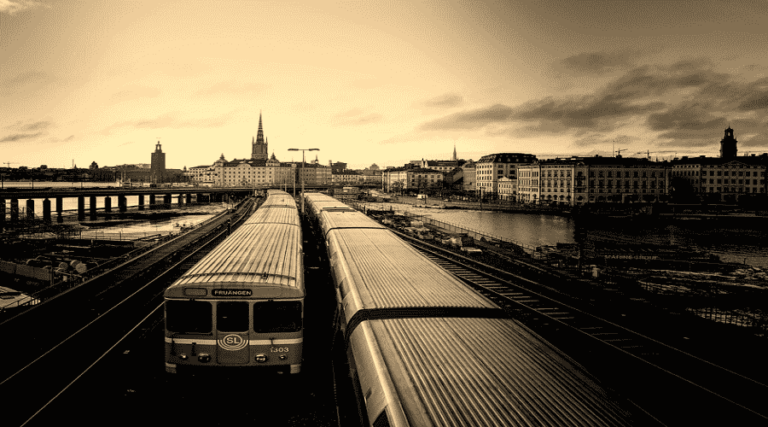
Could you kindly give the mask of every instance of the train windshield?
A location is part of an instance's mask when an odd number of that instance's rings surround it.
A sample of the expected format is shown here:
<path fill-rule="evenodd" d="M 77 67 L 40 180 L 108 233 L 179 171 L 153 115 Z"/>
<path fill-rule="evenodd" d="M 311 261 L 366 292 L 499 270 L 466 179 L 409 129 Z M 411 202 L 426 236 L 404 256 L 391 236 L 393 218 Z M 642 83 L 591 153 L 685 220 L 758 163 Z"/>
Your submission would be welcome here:
<path fill-rule="evenodd" d="M 224 332 L 243 332 L 248 330 L 248 302 L 219 302 L 217 305 L 217 330 Z"/>
<path fill-rule="evenodd" d="M 292 301 L 282 302 L 268 301 L 254 304 L 254 313 L 253 317 L 254 331 L 259 333 L 274 332 L 293 332 L 300 331 L 302 327 L 302 305 L 300 301 Z"/>
<path fill-rule="evenodd" d="M 166 327 L 168 331 L 184 333 L 211 333 L 212 327 L 212 306 L 209 302 L 186 301 L 166 301 Z"/>

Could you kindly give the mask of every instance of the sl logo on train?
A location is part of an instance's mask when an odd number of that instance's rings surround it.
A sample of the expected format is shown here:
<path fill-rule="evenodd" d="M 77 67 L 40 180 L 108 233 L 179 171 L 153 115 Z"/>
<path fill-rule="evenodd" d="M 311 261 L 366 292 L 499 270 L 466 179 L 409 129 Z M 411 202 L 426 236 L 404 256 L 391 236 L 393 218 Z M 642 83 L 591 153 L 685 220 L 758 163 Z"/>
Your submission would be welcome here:
<path fill-rule="evenodd" d="M 236 334 L 230 334 L 218 340 L 218 345 L 225 350 L 234 351 L 240 350 L 244 348 L 248 345 L 248 341 L 244 339 L 240 336 Z"/>

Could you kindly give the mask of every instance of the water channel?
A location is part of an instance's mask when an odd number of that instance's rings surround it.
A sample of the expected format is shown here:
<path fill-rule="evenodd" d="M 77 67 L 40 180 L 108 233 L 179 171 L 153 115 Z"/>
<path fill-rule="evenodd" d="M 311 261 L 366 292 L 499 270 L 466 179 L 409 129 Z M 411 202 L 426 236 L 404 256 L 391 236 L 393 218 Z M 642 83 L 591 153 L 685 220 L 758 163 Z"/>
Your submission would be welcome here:
<path fill-rule="evenodd" d="M 740 227 L 737 221 L 716 227 L 704 228 L 697 224 L 643 223 L 639 224 L 628 221 L 594 226 L 587 231 L 587 239 L 594 242 L 639 243 L 659 245 L 672 245 L 699 249 L 719 256 L 723 261 L 742 263 L 768 270 L 768 236 L 768 230 L 759 230 Z M 404 204 L 370 203 L 370 209 L 391 209 L 399 213 L 406 212 L 411 215 L 424 215 L 434 219 L 456 225 L 492 236 L 500 237 L 525 246 L 535 246 L 555 245 L 559 243 L 573 243 L 574 219 L 554 215 L 519 213 L 508 213 L 488 211 L 422 208 Z"/>

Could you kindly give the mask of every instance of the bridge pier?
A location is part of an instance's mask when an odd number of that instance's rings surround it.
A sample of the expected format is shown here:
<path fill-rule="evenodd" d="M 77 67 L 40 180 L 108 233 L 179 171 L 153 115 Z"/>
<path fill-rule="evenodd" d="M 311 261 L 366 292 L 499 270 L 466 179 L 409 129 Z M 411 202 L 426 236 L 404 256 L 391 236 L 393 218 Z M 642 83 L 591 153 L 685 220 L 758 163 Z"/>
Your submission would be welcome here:
<path fill-rule="evenodd" d="M 90 212 L 90 220 L 96 220 L 97 218 L 97 200 L 96 196 L 90 196 L 89 210 Z"/>
<path fill-rule="evenodd" d="M 105 212 L 105 217 L 108 221 L 111 217 L 111 210 L 112 212 L 111 205 L 111 197 L 109 196 L 105 196 L 104 202 Z"/>
<path fill-rule="evenodd" d="M 17 222 L 19 219 L 19 214 L 18 199 L 12 197 L 11 202 L 11 206 L 10 210 L 11 218 L 11 222 Z"/>
<path fill-rule="evenodd" d="M 139 211 L 143 211 L 145 202 L 144 195 L 142 194 L 138 196 L 138 209 Z"/>
<path fill-rule="evenodd" d="M 122 195 L 118 195 L 118 209 L 120 213 L 125 213 L 127 210 L 127 200 L 126 196 Z"/>
<path fill-rule="evenodd" d="M 63 198 L 61 197 L 56 197 L 56 205 L 57 219 L 57 223 L 62 223 L 63 221 L 62 215 L 63 209 Z"/>
<path fill-rule="evenodd" d="M 6 221 L 6 203 L 5 199 L 1 198 L 0 199 L 0 230 Z"/>
<path fill-rule="evenodd" d="M 192 203 L 192 195 L 191 193 L 187 193 L 186 196 L 186 204 L 188 205 Z"/>
<path fill-rule="evenodd" d="M 149 209 L 152 210 L 156 208 L 156 198 L 155 194 L 150 194 L 149 197 Z"/>
<path fill-rule="evenodd" d="M 182 194 L 178 194 L 177 198 L 178 202 L 178 207 L 183 207 L 184 203 L 184 195 Z"/>
<path fill-rule="evenodd" d="M 84 221 L 85 217 L 85 200 L 84 196 L 78 196 L 78 213 L 77 215 L 78 221 Z"/>
<path fill-rule="evenodd" d="M 168 209 L 172 208 L 171 207 L 172 201 L 172 195 L 169 193 L 168 193 L 164 195 L 164 199 L 163 208 Z"/>
<path fill-rule="evenodd" d="M 46 223 L 50 224 L 51 222 L 51 204 L 50 200 L 46 198 L 43 202 L 43 218 Z"/>
<path fill-rule="evenodd" d="M 35 211 L 34 200 L 30 199 L 29 198 L 26 202 L 26 218 L 29 220 L 33 220 L 35 215 Z"/>

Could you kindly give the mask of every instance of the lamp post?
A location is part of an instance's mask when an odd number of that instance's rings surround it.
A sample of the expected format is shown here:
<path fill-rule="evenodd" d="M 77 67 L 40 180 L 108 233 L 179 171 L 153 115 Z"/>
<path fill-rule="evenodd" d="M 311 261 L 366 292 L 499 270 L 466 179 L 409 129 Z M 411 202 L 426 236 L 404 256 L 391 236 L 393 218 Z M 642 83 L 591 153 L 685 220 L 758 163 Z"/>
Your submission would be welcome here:
<path fill-rule="evenodd" d="M 317 148 L 309 148 L 305 149 L 293 148 L 289 148 L 288 151 L 302 151 L 302 156 L 301 179 L 301 183 L 302 189 L 301 187 L 302 207 L 302 214 L 306 213 L 305 212 L 304 205 L 304 199 L 303 195 L 304 191 L 304 179 L 303 168 L 305 161 L 305 151 L 319 151 L 319 149 Z"/>

